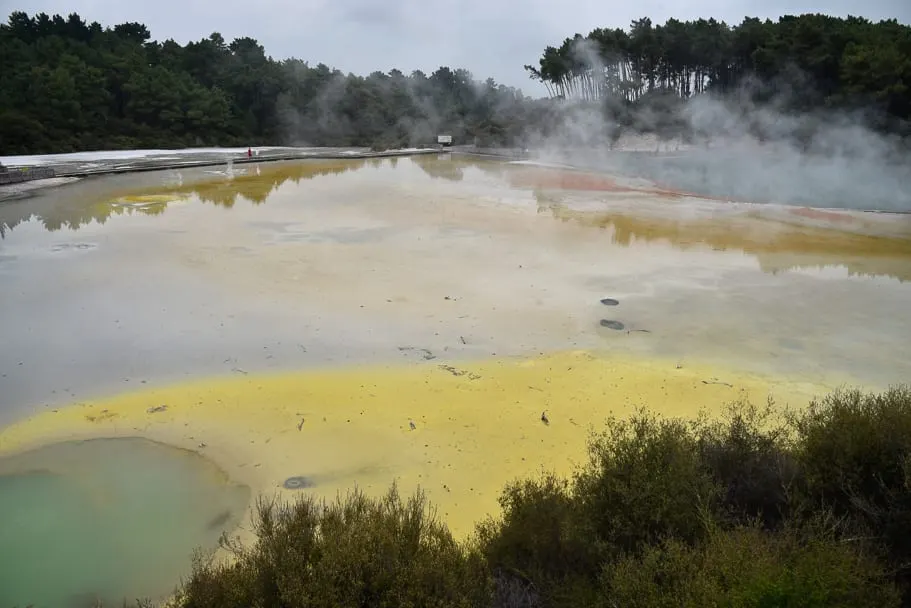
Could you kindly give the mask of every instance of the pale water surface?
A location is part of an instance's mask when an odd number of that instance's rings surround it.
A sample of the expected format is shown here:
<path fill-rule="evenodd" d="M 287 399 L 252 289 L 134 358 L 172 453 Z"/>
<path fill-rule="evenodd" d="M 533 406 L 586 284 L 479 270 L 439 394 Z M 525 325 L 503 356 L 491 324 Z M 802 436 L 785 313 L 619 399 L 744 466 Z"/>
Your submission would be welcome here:
<path fill-rule="evenodd" d="M 0 297 L 0 423 L 43 407 L 199 375 L 236 374 L 346 362 L 403 360 L 414 346 L 456 358 L 591 347 L 686 359 L 722 361 L 758 371 L 852 380 L 877 387 L 908 379 L 911 329 L 911 230 L 907 216 L 868 224 L 818 221 L 793 215 L 771 219 L 734 205 L 636 192 L 571 191 L 572 184 L 536 174 L 546 169 L 415 156 L 401 160 L 327 161 L 250 165 L 231 175 L 219 170 L 173 171 L 93 179 L 1 205 Z M 599 325 L 601 318 L 620 321 L 626 329 L 614 332 Z M 610 309 L 598 303 L 601 297 L 619 298 L 620 306 Z"/>
<path fill-rule="evenodd" d="M 648 184 L 547 168 L 441 157 L 356 161 L 303 161 L 96 178 L 0 204 L 0 425 L 43 413 L 42 422 L 5 436 L 14 444 L 53 426 L 55 439 L 78 423 L 82 435 L 163 434 L 259 477 L 257 489 L 279 488 L 286 477 L 323 471 L 341 487 L 368 480 L 384 487 L 397 474 L 430 486 L 452 516 L 492 508 L 501 484 L 538 460 L 549 463 L 582 445 L 587 430 L 577 423 L 637 401 L 616 387 L 672 402 L 676 397 L 648 378 L 716 365 L 819 387 L 852 384 L 876 389 L 911 379 L 911 225 L 907 217 L 726 204 L 662 191 Z M 162 593 L 185 571 L 191 545 L 210 545 L 244 500 L 243 491 L 202 481 L 204 460 L 122 440 L 45 448 L 40 465 L 24 455 L 15 473 L 1 477 L 0 527 L 5 554 L 17 560 L 0 568 L 0 601 L 47 601 L 90 594 Z M 607 351 L 616 360 L 661 360 L 642 376 L 616 363 L 617 381 L 600 378 L 597 364 L 565 358 L 507 372 L 490 363 L 474 375 L 435 367 L 385 383 L 379 376 L 361 375 L 343 390 L 324 377 L 261 379 L 259 372 L 295 371 L 354 363 L 432 365 L 567 350 Z M 733 386 L 692 379 L 668 380 L 689 402 L 735 395 Z M 549 428 L 539 424 L 540 411 L 575 385 L 556 365 L 585 377 L 584 398 L 565 394 L 567 424 L 555 410 Z M 211 376 L 232 376 L 233 382 L 163 389 L 108 403 L 99 398 Z M 41 572 L 61 587 L 36 587 Z M 487 389 L 499 412 L 483 405 Z M 478 467 L 488 467 L 489 479 L 477 480 Z M 603 400 L 603 410 L 581 411 Z"/>

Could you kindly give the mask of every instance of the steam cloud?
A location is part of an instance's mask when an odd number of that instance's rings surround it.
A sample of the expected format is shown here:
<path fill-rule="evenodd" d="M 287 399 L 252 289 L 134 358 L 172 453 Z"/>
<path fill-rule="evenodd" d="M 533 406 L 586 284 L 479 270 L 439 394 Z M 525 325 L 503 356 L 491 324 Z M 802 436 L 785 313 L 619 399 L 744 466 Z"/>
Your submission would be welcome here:
<path fill-rule="evenodd" d="M 911 213 L 911 167 L 908 141 L 870 128 L 875 116 L 865 112 L 828 110 L 800 113 L 788 110 L 791 101 L 811 90 L 796 90 L 777 83 L 750 82 L 733 96 L 700 95 L 685 101 L 659 91 L 630 111 L 614 101 L 563 101 L 556 128 L 535 137 L 536 156 L 542 160 L 616 171 L 646 178 L 675 189 L 743 201 Z M 579 40 L 574 50 L 583 64 L 591 65 L 596 87 L 605 67 L 591 41 Z M 777 85 L 775 95 L 763 102 L 755 101 L 755 90 Z"/>
<path fill-rule="evenodd" d="M 632 108 L 620 100 L 602 99 L 594 101 L 525 98 L 520 93 L 495 96 L 494 116 L 508 116 L 514 121 L 520 112 L 521 133 L 508 134 L 508 144 L 528 151 L 533 158 L 647 178 L 670 188 L 740 201 L 901 212 L 911 212 L 911 166 L 907 141 L 870 128 L 871 116 L 862 112 L 828 110 L 797 114 L 788 102 L 807 91 L 781 87 L 771 98 L 759 103 L 753 93 L 760 84 L 748 82 L 738 94 L 721 97 L 704 94 L 685 100 L 663 91 L 650 91 Z M 384 116 L 364 117 L 368 122 L 387 125 L 388 138 L 400 145 L 415 146 L 433 144 L 437 133 L 453 133 L 457 143 L 474 143 L 464 136 L 468 126 L 441 101 L 415 90 L 415 81 L 396 72 L 380 79 L 383 94 L 415 109 L 407 117 L 397 119 L 390 129 Z M 354 132 L 351 109 L 340 108 L 341 100 L 352 98 L 346 87 L 356 86 L 356 81 L 336 70 L 309 106 L 305 118 L 287 101 L 280 113 L 290 144 L 324 145 L 313 133 L 332 133 L 332 140 L 345 142 L 346 134 Z M 605 67 L 592 43 L 582 38 L 575 51 L 592 68 L 592 88 L 600 90 Z M 478 94 L 491 84 L 472 81 Z"/>

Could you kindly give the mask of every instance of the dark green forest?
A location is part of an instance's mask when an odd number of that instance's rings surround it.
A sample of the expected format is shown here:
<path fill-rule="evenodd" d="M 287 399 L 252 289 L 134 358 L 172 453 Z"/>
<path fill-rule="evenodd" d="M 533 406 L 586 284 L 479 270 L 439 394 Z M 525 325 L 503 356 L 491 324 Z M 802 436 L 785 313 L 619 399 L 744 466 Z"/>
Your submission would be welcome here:
<path fill-rule="evenodd" d="M 860 17 L 839 18 L 816 14 L 782 17 L 776 22 L 747 17 L 736 27 L 713 19 L 682 22 L 674 19 L 655 26 L 648 17 L 632 22 L 629 30 L 597 28 L 585 36 L 577 34 L 557 47 L 547 46 L 537 67 L 525 66 L 531 77 L 544 83 L 552 97 L 592 100 L 611 99 L 636 102 L 661 92 L 685 99 L 703 93 L 731 94 L 745 89 L 758 100 L 784 96 L 790 104 L 804 108 L 858 104 L 873 105 L 896 117 L 909 118 L 911 109 L 911 28 L 893 20 L 874 23 Z"/>
<path fill-rule="evenodd" d="M 599 28 L 565 39 L 559 47 L 547 46 L 536 66 L 524 66 L 532 79 L 542 82 L 553 99 L 576 100 L 597 104 L 612 123 L 642 131 L 655 131 L 673 136 L 691 136 L 694 128 L 681 111 L 687 102 L 706 94 L 725 101 L 748 122 L 754 109 L 765 106 L 777 113 L 796 115 L 851 112 L 853 120 L 861 120 L 872 128 L 907 135 L 911 108 L 911 28 L 892 20 L 875 23 L 860 17 L 839 18 L 818 14 L 780 17 L 777 22 L 747 17 L 736 27 L 714 19 L 681 22 L 673 18 L 658 26 L 647 17 L 632 22 L 628 30 Z M 761 139 L 767 136 L 760 125 L 751 125 L 752 133 Z"/>
<path fill-rule="evenodd" d="M 66 16 L 14 12 L 0 29 L 0 54 L 5 60 L 0 76 L 0 154 L 59 152 L 92 149 L 158 146 L 301 144 L 329 146 L 396 146 L 433 142 L 440 129 L 461 140 L 478 136 L 497 141 L 515 141 L 537 105 L 516 90 L 491 81 L 475 82 L 467 71 L 442 67 L 429 76 L 421 72 L 376 72 L 365 77 L 346 75 L 323 64 L 312 65 L 299 59 L 276 60 L 268 56 L 262 45 L 248 37 L 228 42 L 218 33 L 183 46 L 171 40 L 156 42 L 143 24 L 126 23 L 107 28 L 73 14 Z"/>
<path fill-rule="evenodd" d="M 654 25 L 648 17 L 633 22 L 628 30 L 600 28 L 546 48 L 536 67 L 526 66 L 530 76 L 544 84 L 551 96 L 539 100 L 489 79 L 481 81 L 465 69 L 441 67 L 431 74 L 395 70 L 358 76 L 299 59 L 275 59 L 252 37 L 227 41 L 218 32 L 183 46 L 172 40 L 154 41 L 145 25 L 130 22 L 108 27 L 81 17 L 14 12 L 0 29 L 0 154 L 59 152 L 110 148 L 296 144 L 385 148 L 433 143 L 436 133 L 452 133 L 456 142 L 486 145 L 526 145 L 531 138 L 557 134 L 571 109 L 600 110 L 609 124 L 637 130 L 670 130 L 674 136 L 688 136 L 686 123 L 654 119 L 654 114 L 676 116 L 682 104 L 705 94 L 754 103 L 773 102 L 778 110 L 800 112 L 821 109 L 863 109 L 875 127 L 901 130 L 911 116 L 911 28 L 893 21 L 875 23 L 854 16 L 845 19 L 818 15 L 784 16 L 776 22 L 747 18 L 737 27 L 712 19 Z"/>

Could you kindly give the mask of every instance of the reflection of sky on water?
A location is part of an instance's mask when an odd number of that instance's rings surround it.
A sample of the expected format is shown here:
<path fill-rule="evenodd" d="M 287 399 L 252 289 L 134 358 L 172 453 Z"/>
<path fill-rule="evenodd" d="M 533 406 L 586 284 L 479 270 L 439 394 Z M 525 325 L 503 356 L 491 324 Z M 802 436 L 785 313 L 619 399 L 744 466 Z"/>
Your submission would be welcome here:
<path fill-rule="evenodd" d="M 444 157 L 267 163 L 229 179 L 190 169 L 92 179 L 0 205 L 5 237 L 0 243 L 0 325 L 5 345 L 0 352 L 0 418 L 19 416 L 32 406 L 70 401 L 198 375 L 233 374 L 356 362 L 403 360 L 399 347 L 428 348 L 443 358 L 532 353 L 563 348 L 608 348 L 640 354 L 733 363 L 768 373 L 849 376 L 873 385 L 902 381 L 910 370 L 903 350 L 911 331 L 907 302 L 911 300 L 911 247 L 894 220 L 885 223 L 891 233 L 874 237 L 876 225 L 854 233 L 830 230 L 805 218 L 756 217 L 732 207 L 625 192 L 554 192 L 535 187 L 535 167 Z M 647 332 L 611 331 L 598 325 L 604 317 Z M 609 310 L 598 301 L 607 295 L 621 302 Z"/>

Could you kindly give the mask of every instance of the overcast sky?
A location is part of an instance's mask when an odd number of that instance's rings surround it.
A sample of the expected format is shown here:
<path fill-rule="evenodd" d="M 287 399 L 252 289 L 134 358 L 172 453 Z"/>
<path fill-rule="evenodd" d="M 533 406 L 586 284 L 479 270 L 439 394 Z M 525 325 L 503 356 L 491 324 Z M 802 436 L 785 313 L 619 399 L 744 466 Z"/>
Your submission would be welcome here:
<path fill-rule="evenodd" d="M 361 74 L 397 68 L 407 73 L 417 68 L 429 73 L 442 65 L 468 68 L 478 80 L 491 76 L 499 82 L 523 88 L 529 94 L 541 93 L 528 79 L 522 65 L 536 64 L 545 46 L 558 44 L 576 32 L 584 34 L 597 27 L 628 27 L 631 20 L 647 15 L 660 24 L 670 17 L 683 20 L 709 16 L 738 24 L 745 15 L 775 18 L 780 15 L 819 12 L 841 16 L 856 14 L 875 20 L 893 17 L 904 23 L 911 23 L 911 0 L 820 0 L 642 0 L 638 2 L 611 2 L 602 0 L 139 0 L 0 0 L 3 18 L 15 10 L 66 14 L 75 11 L 87 20 L 109 25 L 136 20 L 148 26 L 155 40 L 174 39 L 181 43 L 206 37 L 216 30 L 228 40 L 243 36 L 255 37 L 273 58 L 299 57 L 313 64 L 322 62 L 345 71 Z"/>

